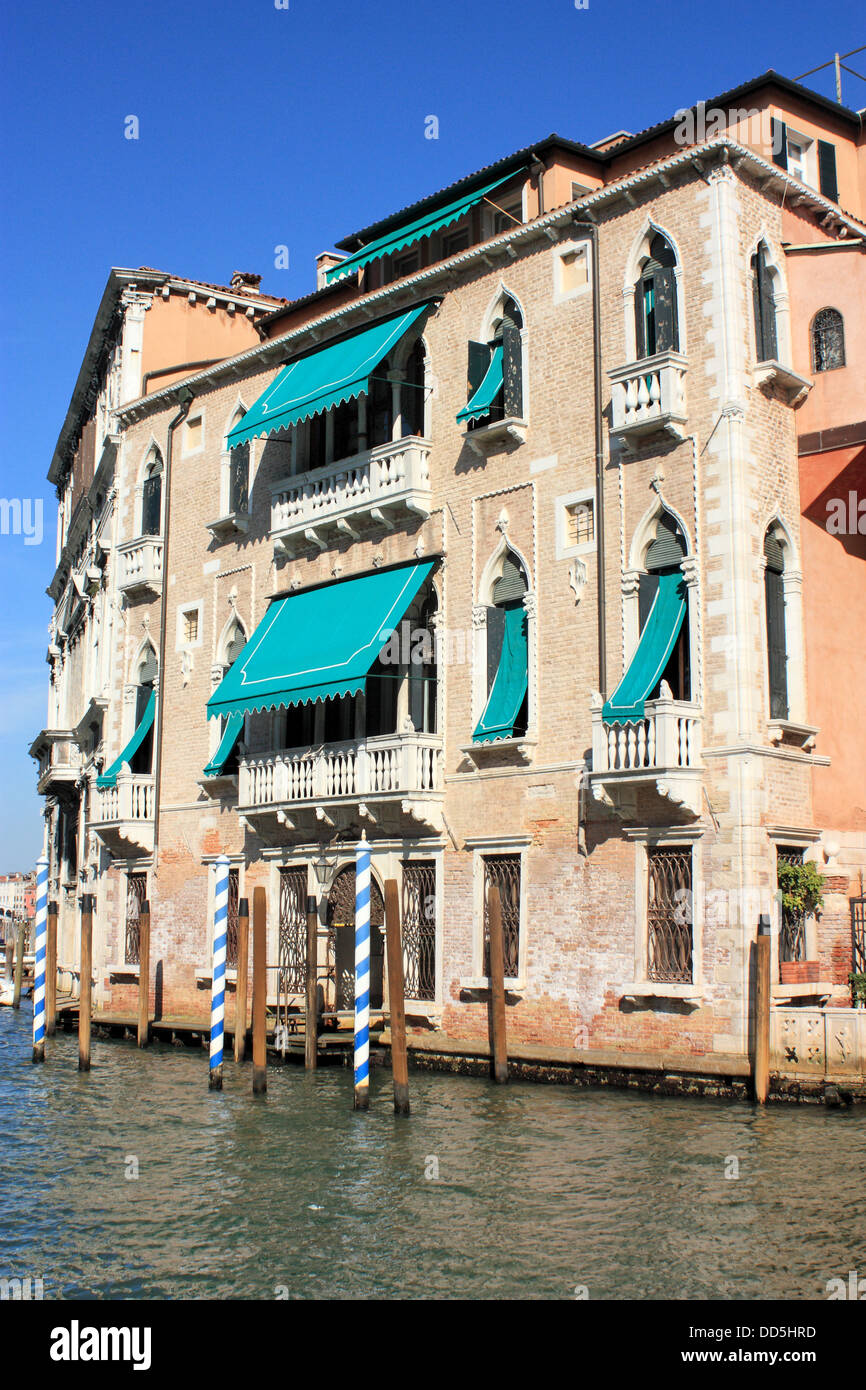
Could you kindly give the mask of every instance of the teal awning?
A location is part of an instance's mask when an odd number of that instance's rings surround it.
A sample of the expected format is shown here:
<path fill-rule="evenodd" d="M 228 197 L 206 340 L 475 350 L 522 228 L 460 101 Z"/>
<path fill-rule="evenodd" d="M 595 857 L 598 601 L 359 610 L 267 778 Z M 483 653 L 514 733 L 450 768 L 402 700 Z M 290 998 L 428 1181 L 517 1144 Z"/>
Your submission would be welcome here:
<path fill-rule="evenodd" d="M 151 691 L 148 701 L 141 719 L 129 741 L 119 756 L 106 772 L 98 776 L 96 784 L 99 789 L 110 788 L 116 785 L 117 776 L 124 764 L 128 764 L 143 742 L 146 736 L 153 726 L 156 706 L 156 691 Z"/>
<path fill-rule="evenodd" d="M 273 600 L 261 622 L 207 704 L 209 717 L 284 707 L 356 693 L 364 688 L 368 672 L 433 568 L 432 560 L 366 574 Z"/>
<path fill-rule="evenodd" d="M 237 742 L 243 730 L 244 722 L 244 713 L 236 711 L 229 715 L 218 748 L 204 769 L 203 776 L 208 777 L 217 777 L 222 775 L 223 769 Z"/>
<path fill-rule="evenodd" d="M 469 422 L 475 419 L 479 419 L 489 414 L 492 403 L 503 386 L 503 345 L 499 342 L 494 348 L 485 376 L 465 407 L 461 409 L 456 418 L 458 423 Z"/>
<path fill-rule="evenodd" d="M 232 449 L 252 438 L 266 436 L 367 392 L 371 374 L 429 305 L 428 300 L 396 316 L 392 316 L 350 336 L 329 344 L 286 365 L 227 436 L 227 448 Z"/>
<path fill-rule="evenodd" d="M 661 679 L 673 650 L 684 619 L 687 603 L 686 586 L 680 571 L 660 574 L 658 587 L 649 615 L 633 657 L 616 690 L 603 707 L 603 720 L 607 723 L 635 723 L 644 719 L 644 702 Z"/>
<path fill-rule="evenodd" d="M 405 248 L 458 220 L 487 196 L 490 192 L 511 180 L 521 171 L 517 170 L 453 201 L 443 207 L 434 208 L 422 216 L 369 243 L 328 271 L 326 277 L 328 284 L 355 272 L 370 262 L 383 256 Z"/>
<path fill-rule="evenodd" d="M 528 650 L 526 613 L 521 603 L 505 610 L 502 654 L 486 706 L 473 734 L 473 742 L 487 742 L 511 737 L 528 689 Z"/>

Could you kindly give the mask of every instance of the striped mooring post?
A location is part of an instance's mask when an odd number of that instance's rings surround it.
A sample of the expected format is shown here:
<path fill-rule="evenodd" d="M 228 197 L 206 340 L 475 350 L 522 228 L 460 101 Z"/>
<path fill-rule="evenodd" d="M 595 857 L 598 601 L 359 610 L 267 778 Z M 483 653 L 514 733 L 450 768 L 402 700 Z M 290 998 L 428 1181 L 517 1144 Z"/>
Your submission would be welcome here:
<path fill-rule="evenodd" d="M 362 830 L 362 838 L 356 847 L 355 961 L 354 1010 L 354 1110 L 367 1110 L 369 1106 L 369 1015 L 370 993 L 370 851 L 365 834 Z"/>
<path fill-rule="evenodd" d="M 43 854 L 37 862 L 34 978 L 33 997 L 33 1046 L 32 1063 L 44 1062 L 45 1056 L 47 924 L 48 910 L 47 892 L 48 878 L 48 859 Z"/>
<path fill-rule="evenodd" d="M 216 860 L 216 877 L 214 918 L 210 1048 L 209 1063 L 209 1090 L 221 1090 L 224 1043 L 225 996 L 225 977 L 227 950 L 228 901 L 229 879 L 229 858 L 223 854 Z"/>

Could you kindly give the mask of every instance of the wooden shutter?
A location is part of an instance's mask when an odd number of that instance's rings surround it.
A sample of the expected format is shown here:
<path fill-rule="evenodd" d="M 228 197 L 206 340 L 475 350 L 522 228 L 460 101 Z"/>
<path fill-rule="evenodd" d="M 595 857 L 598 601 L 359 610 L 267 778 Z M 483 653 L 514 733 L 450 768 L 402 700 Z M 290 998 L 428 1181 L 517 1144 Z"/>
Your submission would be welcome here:
<path fill-rule="evenodd" d="M 788 709 L 786 668 L 787 664 L 784 597 L 782 573 L 768 563 L 765 573 L 766 616 L 770 705 L 771 718 L 788 718 Z"/>
<path fill-rule="evenodd" d="M 655 538 L 648 549 L 646 559 L 646 569 L 655 571 L 680 565 L 686 551 L 676 521 L 665 511 L 658 519 Z"/>
<path fill-rule="evenodd" d="M 142 534 L 146 536 L 155 536 L 160 534 L 161 490 L 162 476 L 158 473 L 144 479 L 142 494 Z"/>
<path fill-rule="evenodd" d="M 643 277 L 641 278 L 635 288 L 634 304 L 635 312 L 635 327 L 636 359 L 642 359 L 647 355 L 646 340 L 645 309 L 645 289 Z"/>
<path fill-rule="evenodd" d="M 467 402 L 471 399 L 483 380 L 489 365 L 492 354 L 492 345 L 487 343 L 468 342 L 467 395 Z"/>
<path fill-rule="evenodd" d="M 678 349 L 678 335 L 676 293 L 676 287 L 673 268 L 659 266 L 653 273 L 655 292 L 655 352 L 659 352 Z"/>
<path fill-rule="evenodd" d="M 753 291 L 756 349 L 759 361 L 767 361 L 775 359 L 777 355 L 777 341 L 774 299 L 771 278 L 767 272 L 763 247 L 761 247 L 753 259 L 754 274 Z"/>
<path fill-rule="evenodd" d="M 488 607 L 487 612 L 487 694 L 491 691 L 498 669 L 501 657 L 504 636 L 505 610 L 497 607 Z"/>
<path fill-rule="evenodd" d="M 502 331 L 503 355 L 503 409 L 506 417 L 521 418 L 523 409 L 522 373 L 522 350 L 520 330 L 513 324 L 504 321 Z"/>
<path fill-rule="evenodd" d="M 829 142 L 818 140 L 818 157 L 820 193 L 834 202 L 838 202 L 838 194 L 835 145 Z"/>
<path fill-rule="evenodd" d="M 771 116 L 772 152 L 773 162 L 780 168 L 787 170 L 787 128 L 785 123 L 779 121 Z"/>
<path fill-rule="evenodd" d="M 659 586 L 659 574 L 655 573 L 641 573 L 639 577 L 639 628 L 642 633 L 648 619 Z"/>

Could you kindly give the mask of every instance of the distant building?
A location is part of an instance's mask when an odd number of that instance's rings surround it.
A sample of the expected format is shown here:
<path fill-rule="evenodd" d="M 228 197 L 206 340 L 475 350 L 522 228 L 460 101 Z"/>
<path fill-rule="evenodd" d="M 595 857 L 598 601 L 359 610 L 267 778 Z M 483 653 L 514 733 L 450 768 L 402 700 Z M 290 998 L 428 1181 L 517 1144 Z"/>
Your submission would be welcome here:
<path fill-rule="evenodd" d="M 50 473 L 61 497 L 47 725 L 35 741 L 64 960 L 75 960 L 78 893 L 96 893 L 97 999 L 117 1011 L 132 1006 L 141 901 L 150 900 L 165 1013 L 201 1017 L 208 1005 L 215 858 L 230 855 L 230 968 L 239 898 L 268 891 L 270 1001 L 302 997 L 306 895 L 320 903 L 320 975 L 332 1007 L 350 1008 L 353 988 L 354 844 L 364 831 L 373 855 L 372 922 L 381 927 L 384 881 L 399 883 L 410 1022 L 468 1048 L 487 1037 L 489 888 L 499 887 L 503 908 L 511 1044 L 554 1055 L 735 1073 L 751 1048 L 752 948 L 762 913 L 773 919 L 773 999 L 777 1012 L 849 1003 L 851 898 L 866 861 L 863 610 L 866 588 L 863 464 L 866 434 L 866 154 L 860 116 L 772 73 L 648 131 L 587 146 L 551 135 L 358 232 L 318 258 L 316 291 L 291 304 L 270 302 L 247 283 L 220 289 L 149 272 L 113 271 Z M 829 874 L 823 917 L 783 914 L 777 896 L 778 863 L 806 857 Z M 374 931 L 373 1008 L 385 995 L 381 932 Z M 847 498 L 845 531 L 825 525 L 836 497 Z"/>

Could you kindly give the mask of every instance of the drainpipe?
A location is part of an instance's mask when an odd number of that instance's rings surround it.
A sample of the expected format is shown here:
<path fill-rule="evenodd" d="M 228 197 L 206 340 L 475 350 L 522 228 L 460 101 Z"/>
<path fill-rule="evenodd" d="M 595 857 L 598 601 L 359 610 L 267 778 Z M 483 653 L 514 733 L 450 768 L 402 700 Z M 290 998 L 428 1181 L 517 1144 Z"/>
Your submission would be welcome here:
<path fill-rule="evenodd" d="M 158 849 L 160 792 L 165 692 L 165 664 L 168 598 L 171 491 L 171 475 L 174 432 L 187 416 L 195 394 L 187 385 L 179 389 L 178 395 L 181 405 L 177 415 L 169 422 L 164 470 L 165 503 L 163 533 L 163 580 L 159 643 L 159 697 L 156 704 L 156 726 L 154 730 L 154 829 L 153 870 L 155 876 L 158 872 Z"/>
<path fill-rule="evenodd" d="M 530 167 L 532 172 L 537 171 L 538 201 L 538 205 L 537 216 L 543 215 L 545 211 L 544 200 L 543 178 L 546 168 L 544 161 L 540 159 L 536 152 L 532 151 L 532 163 Z"/>
<path fill-rule="evenodd" d="M 592 264 L 593 348 L 596 505 L 596 537 L 598 604 L 598 689 L 604 698 L 607 692 L 606 657 L 605 529 L 604 496 L 604 458 L 602 394 L 601 326 L 600 301 L 598 226 L 574 216 L 574 224 L 587 234 L 591 244 Z"/>

